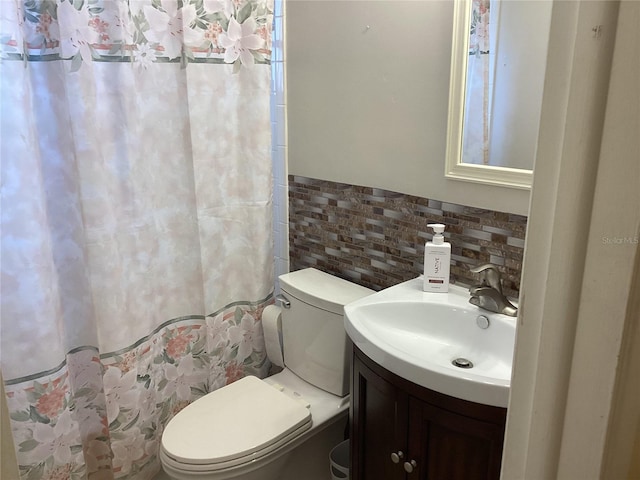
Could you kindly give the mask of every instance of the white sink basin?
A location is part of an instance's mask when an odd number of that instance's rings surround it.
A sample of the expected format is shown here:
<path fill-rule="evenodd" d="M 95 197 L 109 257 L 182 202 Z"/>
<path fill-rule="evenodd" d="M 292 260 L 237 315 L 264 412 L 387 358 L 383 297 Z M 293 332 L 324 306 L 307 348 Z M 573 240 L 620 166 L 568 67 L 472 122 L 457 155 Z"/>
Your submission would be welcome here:
<path fill-rule="evenodd" d="M 516 318 L 486 311 L 468 303 L 469 290 L 452 285 L 448 293 L 431 293 L 422 291 L 422 279 L 418 278 L 386 289 L 345 306 L 345 328 L 352 341 L 363 353 L 386 369 L 408 380 L 432 390 L 458 398 L 488 405 L 506 407 L 508 402 L 515 336 Z M 466 369 L 453 365 L 452 361 L 459 358 L 472 361 L 473 367 Z M 489 327 L 485 329 L 479 328 L 477 320 L 481 314 L 489 320 Z"/>

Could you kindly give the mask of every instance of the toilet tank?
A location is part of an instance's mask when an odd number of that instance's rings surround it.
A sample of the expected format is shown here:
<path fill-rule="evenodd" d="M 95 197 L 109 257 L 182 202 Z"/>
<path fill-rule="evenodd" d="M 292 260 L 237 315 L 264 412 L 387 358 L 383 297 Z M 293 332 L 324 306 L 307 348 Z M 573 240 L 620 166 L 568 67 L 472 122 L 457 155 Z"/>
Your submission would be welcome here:
<path fill-rule="evenodd" d="M 375 292 L 374 291 L 312 268 L 308 268 L 279 276 L 283 296 L 290 302 L 289 308 L 283 307 L 282 315 L 283 348 L 285 366 L 307 382 L 336 395 L 343 396 L 349 392 L 348 364 L 349 357 L 343 319 L 344 305 Z"/>

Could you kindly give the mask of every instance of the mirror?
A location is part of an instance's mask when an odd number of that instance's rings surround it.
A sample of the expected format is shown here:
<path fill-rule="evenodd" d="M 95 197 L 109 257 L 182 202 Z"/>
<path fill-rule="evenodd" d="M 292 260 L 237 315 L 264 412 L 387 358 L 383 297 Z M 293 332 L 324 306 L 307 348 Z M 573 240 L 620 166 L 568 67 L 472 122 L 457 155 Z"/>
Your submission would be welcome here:
<path fill-rule="evenodd" d="M 455 0 L 454 5 L 454 16 L 446 164 L 445 174 L 446 178 L 525 189 L 529 189 L 531 185 L 541 109 L 544 77 L 548 44 L 552 1 L 545 0 Z"/>

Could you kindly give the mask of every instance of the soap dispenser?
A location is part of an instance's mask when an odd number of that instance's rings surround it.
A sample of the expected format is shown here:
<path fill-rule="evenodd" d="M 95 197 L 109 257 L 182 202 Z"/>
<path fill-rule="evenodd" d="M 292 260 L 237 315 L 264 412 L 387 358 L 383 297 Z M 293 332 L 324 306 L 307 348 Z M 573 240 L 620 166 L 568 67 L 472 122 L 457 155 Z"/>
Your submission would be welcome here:
<path fill-rule="evenodd" d="M 425 246 L 424 265 L 424 281 L 423 290 L 426 292 L 447 292 L 449 287 L 450 264 L 451 258 L 451 247 L 450 243 L 445 242 L 443 233 L 445 228 L 445 224 L 428 224 L 427 226 L 434 230 L 433 242 L 426 242 Z"/>

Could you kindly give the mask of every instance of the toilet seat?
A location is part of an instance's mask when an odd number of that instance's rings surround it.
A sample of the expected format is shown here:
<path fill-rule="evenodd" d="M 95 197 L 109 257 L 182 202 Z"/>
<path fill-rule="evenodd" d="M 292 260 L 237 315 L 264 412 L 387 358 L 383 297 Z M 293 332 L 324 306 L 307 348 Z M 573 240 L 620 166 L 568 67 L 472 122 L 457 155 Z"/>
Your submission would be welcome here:
<path fill-rule="evenodd" d="M 228 471 L 234 468 L 239 468 L 260 460 L 261 458 L 266 457 L 271 453 L 286 445 L 306 431 L 309 427 L 301 427 L 301 429 L 295 431 L 266 448 L 245 456 L 239 457 L 232 460 L 207 464 L 192 464 L 179 462 L 171 457 L 161 448 L 160 455 L 163 465 L 170 467 L 176 470 L 184 472 L 205 473 L 212 473 L 217 471 L 226 470 Z"/>
<path fill-rule="evenodd" d="M 195 471 L 211 471 L 229 468 L 255 460 L 279 448 L 309 429 L 312 423 L 310 411 L 304 404 L 256 377 L 249 376 L 206 395 L 186 407 L 169 422 L 162 436 L 162 452 L 163 460 L 182 470 Z"/>

